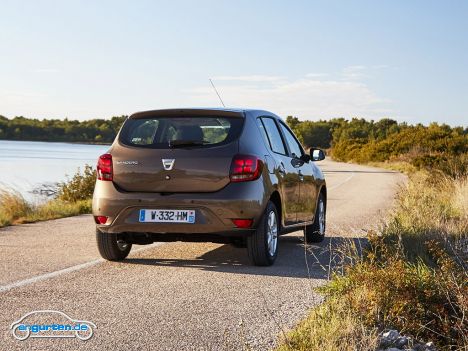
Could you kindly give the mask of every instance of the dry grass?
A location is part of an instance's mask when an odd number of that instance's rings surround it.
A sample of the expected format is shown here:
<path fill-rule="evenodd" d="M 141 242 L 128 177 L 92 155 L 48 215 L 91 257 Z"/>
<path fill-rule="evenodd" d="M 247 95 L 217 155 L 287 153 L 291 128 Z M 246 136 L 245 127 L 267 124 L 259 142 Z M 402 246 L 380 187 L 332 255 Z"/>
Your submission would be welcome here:
<path fill-rule="evenodd" d="M 36 207 L 32 214 L 29 215 L 25 220 L 25 222 L 33 222 L 52 219 L 67 217 L 82 214 L 91 213 L 91 199 L 87 200 L 82 200 L 72 203 L 59 200 L 52 200 L 42 205 Z"/>
<path fill-rule="evenodd" d="M 9 191 L 5 190 L 0 190 L 0 226 L 5 226 L 9 225 L 14 224 L 15 221 L 28 216 L 33 212 L 31 205 L 23 198 L 21 194 L 12 190 Z"/>
<path fill-rule="evenodd" d="M 410 163 L 405 161 L 386 161 L 384 162 L 373 162 L 365 163 L 368 165 L 374 167 L 382 168 L 400 172 L 407 174 L 411 174 L 416 172 L 417 168 Z"/>
<path fill-rule="evenodd" d="M 68 202 L 56 199 L 50 200 L 45 203 L 37 205 L 28 203 L 19 192 L 2 190 L 0 192 L 0 227 L 17 224 L 28 223 L 65 217 L 87 213 L 90 213 L 91 209 L 91 200 L 82 200 L 74 202 Z"/>
<path fill-rule="evenodd" d="M 468 237 L 468 177 L 450 178 L 439 172 L 420 171 L 410 176 L 410 181 L 406 187 L 400 189 L 395 210 L 384 230 L 383 235 L 391 239 L 398 240 L 407 257 L 412 261 L 421 259 L 427 264 L 432 264 L 426 243 L 433 239 L 449 249 L 461 241 L 466 241 Z"/>
<path fill-rule="evenodd" d="M 96 176 L 95 171 L 86 164 L 82 173 L 79 169 L 67 182 L 59 183 L 57 197 L 42 204 L 34 204 L 27 202 L 21 194 L 14 190 L 0 190 L 0 227 L 11 225 L 54 219 L 72 216 L 91 212 L 91 202 Z"/>
<path fill-rule="evenodd" d="M 298 350 L 347 351 L 353 351 L 357 350 L 366 351 L 375 351 L 378 345 L 378 336 L 377 329 L 371 329 L 366 327 L 359 319 L 358 315 L 352 312 L 348 307 L 344 305 L 344 301 L 340 299 L 331 298 L 316 308 L 312 310 L 308 318 L 298 325 L 294 330 L 290 332 L 286 339 L 278 349 L 279 351 Z"/>
<path fill-rule="evenodd" d="M 468 175 L 447 176 L 437 171 L 421 171 L 411 175 L 408 184 L 400 189 L 394 210 L 380 233 L 370 235 L 368 246 L 360 256 L 358 250 L 350 250 L 349 245 L 335 251 L 341 253 L 344 259 L 334 261 L 345 263 L 335 268 L 334 275 L 328 284 L 319 290 L 326 296 L 324 304 L 313 309 L 308 317 L 289 334 L 279 349 L 284 350 L 375 350 L 377 332 L 391 327 L 420 340 L 434 341 L 440 350 L 468 350 L 468 274 L 466 268 L 468 229 Z"/>

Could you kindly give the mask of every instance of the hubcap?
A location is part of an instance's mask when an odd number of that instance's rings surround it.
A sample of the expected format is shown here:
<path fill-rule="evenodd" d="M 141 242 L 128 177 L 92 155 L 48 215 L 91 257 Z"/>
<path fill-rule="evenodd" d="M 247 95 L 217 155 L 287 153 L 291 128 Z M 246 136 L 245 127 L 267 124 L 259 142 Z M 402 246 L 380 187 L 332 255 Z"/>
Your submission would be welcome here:
<path fill-rule="evenodd" d="M 268 249 L 270 256 L 274 256 L 276 252 L 277 247 L 278 233 L 278 227 L 277 222 L 276 215 L 274 211 L 270 211 L 268 215 L 267 230 L 267 241 Z"/>
<path fill-rule="evenodd" d="M 325 231 L 325 213 L 324 204 L 323 200 L 320 200 L 319 203 L 319 215 L 318 213 L 319 219 L 319 226 L 320 234 L 323 235 Z"/>

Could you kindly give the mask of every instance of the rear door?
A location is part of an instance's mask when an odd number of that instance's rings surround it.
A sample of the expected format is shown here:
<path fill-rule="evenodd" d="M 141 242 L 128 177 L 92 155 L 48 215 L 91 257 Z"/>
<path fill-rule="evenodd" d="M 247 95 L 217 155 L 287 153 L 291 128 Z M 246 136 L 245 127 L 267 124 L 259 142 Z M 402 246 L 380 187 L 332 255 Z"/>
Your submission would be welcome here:
<path fill-rule="evenodd" d="M 114 173 L 114 183 L 122 190 L 132 192 L 212 192 L 220 190 L 230 182 L 229 174 L 232 157 L 238 150 L 238 140 L 244 121 L 242 117 L 205 116 L 198 114 L 194 116 L 187 115 L 153 116 L 147 116 L 143 118 L 127 119 L 119 135 L 118 142 L 113 146 L 112 150 Z"/>
<path fill-rule="evenodd" d="M 275 157 L 278 168 L 278 176 L 280 180 L 280 184 L 284 206 L 284 213 L 283 217 L 286 225 L 297 224 L 297 212 L 299 203 L 300 191 L 300 179 L 297 171 L 291 163 L 291 159 L 282 136 L 281 135 L 279 128 L 275 119 L 271 117 L 262 117 L 261 121 L 268 138 L 273 157 Z"/>
<path fill-rule="evenodd" d="M 316 182 L 311 164 L 303 161 L 301 157 L 304 153 L 303 149 L 296 137 L 284 123 L 280 120 L 279 124 L 289 150 L 289 154 L 291 158 L 291 163 L 298 174 L 300 182 L 299 199 L 297 202 L 297 218 L 298 222 L 312 221 L 315 211 L 317 192 Z"/>

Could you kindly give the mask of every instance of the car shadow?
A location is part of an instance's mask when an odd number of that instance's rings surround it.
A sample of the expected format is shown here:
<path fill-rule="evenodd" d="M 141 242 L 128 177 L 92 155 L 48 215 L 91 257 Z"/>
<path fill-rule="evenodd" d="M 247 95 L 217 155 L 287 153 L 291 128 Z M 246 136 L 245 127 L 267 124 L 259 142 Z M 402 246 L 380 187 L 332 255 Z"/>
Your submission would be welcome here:
<path fill-rule="evenodd" d="M 166 258 L 128 258 L 122 263 L 127 264 L 174 267 L 181 267 L 227 273 L 298 278 L 329 279 L 333 270 L 338 269 L 342 266 L 345 248 L 355 247 L 358 252 L 366 243 L 366 239 L 360 238 L 326 237 L 322 243 L 304 245 L 303 237 L 292 235 L 280 237 L 278 257 L 274 265 L 266 267 L 258 267 L 250 264 L 245 248 L 237 248 L 231 245 L 224 245 L 204 253 L 194 259 Z"/>

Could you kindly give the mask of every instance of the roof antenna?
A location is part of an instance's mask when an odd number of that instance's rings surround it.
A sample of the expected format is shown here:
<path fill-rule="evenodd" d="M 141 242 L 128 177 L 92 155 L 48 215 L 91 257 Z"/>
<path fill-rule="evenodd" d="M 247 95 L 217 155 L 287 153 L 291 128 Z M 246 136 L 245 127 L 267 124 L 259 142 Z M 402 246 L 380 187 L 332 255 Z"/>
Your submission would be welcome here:
<path fill-rule="evenodd" d="M 222 99 L 215 86 L 214 83 L 213 84 L 211 77 L 209 80 L 218 97 L 221 102 L 221 103 L 223 106 L 224 108 L 225 106 L 225 105 Z"/>

